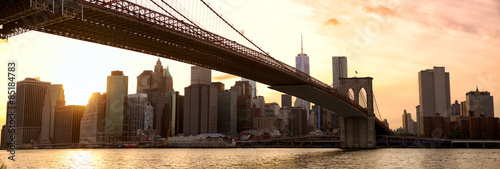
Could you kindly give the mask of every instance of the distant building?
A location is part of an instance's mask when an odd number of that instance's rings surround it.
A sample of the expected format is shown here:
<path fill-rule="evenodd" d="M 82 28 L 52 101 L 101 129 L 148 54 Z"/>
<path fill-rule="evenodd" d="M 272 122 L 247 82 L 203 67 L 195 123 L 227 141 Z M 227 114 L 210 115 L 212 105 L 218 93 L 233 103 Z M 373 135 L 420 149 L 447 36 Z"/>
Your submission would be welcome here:
<path fill-rule="evenodd" d="M 285 135 L 291 135 L 290 129 L 291 113 L 291 109 L 289 108 L 284 108 L 280 109 L 280 116 L 277 118 L 282 120 L 282 122 L 281 126 L 279 125 L 278 124 L 278 129 Z"/>
<path fill-rule="evenodd" d="M 16 128 L 15 134 L 16 144 L 29 144 L 37 142 L 40 142 L 42 137 L 48 143 L 50 143 L 50 136 L 51 130 L 50 126 L 52 117 L 51 118 L 52 109 L 55 109 L 50 102 L 51 100 L 50 94 L 51 82 L 45 82 L 32 78 L 27 78 L 24 80 L 17 82 L 16 101 L 17 110 L 16 111 Z"/>
<path fill-rule="evenodd" d="M 241 81 L 247 81 L 251 83 L 251 87 L 252 89 L 251 94 L 251 98 L 253 98 L 257 96 L 257 93 L 256 82 L 252 80 L 244 78 L 241 78 Z"/>
<path fill-rule="evenodd" d="M 308 134 L 307 127 L 307 110 L 304 109 L 299 107 L 294 107 L 291 109 L 290 126 L 291 136 L 299 136 L 306 135 Z"/>
<path fill-rule="evenodd" d="M 301 53 L 299 54 L 295 57 L 296 63 L 296 69 L 299 70 L 308 75 L 310 75 L 310 70 L 309 59 L 308 55 L 303 53 L 303 49 L 302 36 L 301 37 Z M 307 114 L 308 123 L 312 123 L 312 120 L 309 113 L 310 111 L 311 105 L 310 107 L 310 102 L 303 100 L 297 97 L 294 103 L 294 107 L 302 107 L 307 110 L 306 116 Z"/>
<path fill-rule="evenodd" d="M 415 134 L 414 129 L 415 128 L 417 127 L 414 124 L 414 122 L 412 118 L 410 113 L 407 113 L 407 112 L 405 109 L 404 112 L 402 116 L 402 127 L 405 133 L 414 134 Z"/>
<path fill-rule="evenodd" d="M 144 70 L 137 78 L 137 93 L 147 93 L 148 101 L 153 108 L 153 122 L 152 126 L 149 130 L 153 130 L 157 133 L 161 132 L 162 120 L 162 115 L 166 112 L 163 112 L 166 102 L 169 98 L 164 96 L 170 93 L 174 92 L 173 85 L 173 79 L 170 73 L 169 68 L 163 68 L 160 59 L 158 59 L 154 68 L 154 71 L 148 70 Z"/>
<path fill-rule="evenodd" d="M 265 116 L 264 111 L 265 104 L 265 100 L 263 96 L 259 96 L 252 98 L 252 108 L 254 104 L 259 111 L 259 116 Z"/>
<path fill-rule="evenodd" d="M 334 56 L 336 57 L 332 57 L 332 61 L 333 77 L 333 85 L 332 85 L 335 89 L 339 88 L 340 83 L 339 79 L 342 78 L 347 78 L 348 74 L 347 73 L 348 68 L 347 65 L 347 58 L 343 56 Z"/>
<path fill-rule="evenodd" d="M 202 67 L 192 66 L 191 69 L 191 85 L 185 88 L 184 107 L 184 116 L 183 131 L 185 136 L 194 135 L 205 133 L 217 133 L 217 95 L 218 87 L 215 85 L 211 85 L 211 70 Z"/>
<path fill-rule="evenodd" d="M 450 86 L 449 73 L 445 71 L 445 67 L 435 67 L 432 69 L 423 70 L 418 73 L 419 98 L 420 100 L 419 109 L 421 109 L 417 111 L 419 119 L 417 120 L 419 125 L 419 132 L 426 130 L 425 127 L 430 125 L 424 123 L 433 123 L 430 121 L 426 122 L 424 117 L 434 117 L 434 115 L 438 114 L 443 117 L 450 117 Z M 419 122 L 422 121 L 422 123 Z"/>
<path fill-rule="evenodd" d="M 252 127 L 252 122 L 253 118 L 252 113 L 252 108 L 251 101 L 252 103 L 251 95 L 239 95 L 241 96 L 237 96 L 237 132 L 240 133 L 246 130 L 250 130 Z"/>
<path fill-rule="evenodd" d="M 237 129 L 237 103 L 238 93 L 227 90 L 226 91 L 220 92 L 218 93 L 217 110 L 218 111 L 217 118 L 218 116 L 217 123 L 217 129 L 218 129 L 217 133 L 220 133 L 226 135 L 236 135 L 238 134 Z"/>
<path fill-rule="evenodd" d="M 236 81 L 234 86 L 239 86 L 241 90 L 238 92 L 242 92 L 237 94 L 239 95 L 252 95 L 253 93 L 252 83 L 249 81 Z"/>
<path fill-rule="evenodd" d="M 8 127 L 7 125 L 3 125 L 2 127 L 1 134 L 1 146 L 0 148 L 4 149 L 7 143 L 8 142 L 9 142 L 7 138 L 11 139 L 10 138 L 10 135 L 8 131 Z M 8 120 L 7 121 L 8 123 Z"/>
<path fill-rule="evenodd" d="M 389 124 L 386 118 L 385 120 L 384 118 L 383 123 L 387 128 L 389 128 Z"/>
<path fill-rule="evenodd" d="M 108 141 L 112 141 L 114 142 L 123 140 L 124 122 L 124 116 L 126 113 L 126 100 L 128 93 L 128 76 L 124 76 L 123 71 L 112 71 L 110 76 L 107 77 L 107 87 L 106 106 L 106 110 L 105 133 Z"/>
<path fill-rule="evenodd" d="M 87 144 L 99 143 L 104 142 L 105 122 L 106 98 L 106 94 L 101 94 L 98 92 L 94 92 L 91 96 L 85 110 L 80 123 L 80 143 Z"/>
<path fill-rule="evenodd" d="M 177 92 L 172 92 L 170 93 L 166 93 L 165 97 L 164 95 L 165 100 L 164 109 L 161 111 L 163 112 L 161 124 L 161 130 L 160 132 L 162 137 L 166 137 L 169 130 L 170 130 L 170 136 L 174 136 L 183 133 L 183 126 L 184 110 L 183 112 L 184 106 L 184 96 L 182 96 Z"/>
<path fill-rule="evenodd" d="M 462 111 L 461 109 L 461 105 L 458 101 L 457 99 L 455 102 L 455 103 L 450 106 L 451 112 L 451 117 L 457 116 L 461 116 Z"/>
<path fill-rule="evenodd" d="M 465 116 L 478 117 L 483 116 L 490 117 L 494 117 L 494 111 L 493 96 L 490 96 L 490 93 L 486 91 L 480 92 L 476 87 L 476 91 L 472 91 L 467 93 L 466 95 L 465 108 Z"/>
<path fill-rule="evenodd" d="M 280 107 L 278 103 L 275 102 L 271 103 L 265 103 L 264 108 L 264 115 L 268 117 L 275 117 L 280 114 L 279 113 Z"/>
<path fill-rule="evenodd" d="M 154 69 L 154 71 L 149 70 L 145 70 L 138 76 L 137 77 L 137 93 L 147 93 L 148 90 L 156 89 L 157 90 L 161 93 L 166 92 L 172 92 L 174 91 L 173 86 L 173 82 L 172 77 L 169 71 L 168 67 L 164 69 L 161 63 L 160 59 L 158 59 Z"/>
<path fill-rule="evenodd" d="M 270 133 L 276 130 L 277 130 L 277 117 L 257 117 L 253 119 L 253 126 L 255 129 L 259 129 L 263 131 L 262 132 L 266 133 Z"/>
<path fill-rule="evenodd" d="M 144 114 L 146 110 L 148 105 L 148 101 L 147 94 L 143 93 L 138 93 L 136 94 L 132 94 L 128 95 L 127 108 L 127 113 L 125 117 L 126 124 L 125 130 L 126 140 L 130 140 L 134 141 L 137 135 L 139 129 L 140 130 L 144 130 L 144 121 L 145 116 Z"/>
<path fill-rule="evenodd" d="M 79 143 L 80 139 L 80 132 L 81 120 L 83 116 L 86 106 L 69 105 L 69 106 L 60 107 L 55 111 L 54 138 L 54 144 L 64 144 Z"/>
<path fill-rule="evenodd" d="M 281 99 L 282 105 L 281 103 L 282 108 L 287 109 L 291 109 L 292 107 L 292 96 L 287 94 L 283 94 L 281 95 Z"/>
<path fill-rule="evenodd" d="M 324 115 L 325 113 L 320 105 L 314 105 L 311 110 L 311 114 L 313 114 L 315 118 L 315 127 L 320 129 L 325 130 L 326 128 L 324 124 L 325 120 L 323 119 L 325 119 Z"/>

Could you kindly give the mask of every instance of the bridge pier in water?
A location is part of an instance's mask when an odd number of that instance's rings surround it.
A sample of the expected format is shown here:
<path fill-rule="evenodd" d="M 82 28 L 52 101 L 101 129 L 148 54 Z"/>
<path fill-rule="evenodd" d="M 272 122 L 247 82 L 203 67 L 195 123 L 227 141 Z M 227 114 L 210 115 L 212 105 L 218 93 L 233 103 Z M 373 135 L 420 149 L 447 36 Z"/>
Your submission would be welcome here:
<path fill-rule="evenodd" d="M 376 139 L 375 120 L 375 116 L 370 116 L 366 117 L 339 117 L 340 141 L 340 149 L 353 149 L 376 148 Z"/>

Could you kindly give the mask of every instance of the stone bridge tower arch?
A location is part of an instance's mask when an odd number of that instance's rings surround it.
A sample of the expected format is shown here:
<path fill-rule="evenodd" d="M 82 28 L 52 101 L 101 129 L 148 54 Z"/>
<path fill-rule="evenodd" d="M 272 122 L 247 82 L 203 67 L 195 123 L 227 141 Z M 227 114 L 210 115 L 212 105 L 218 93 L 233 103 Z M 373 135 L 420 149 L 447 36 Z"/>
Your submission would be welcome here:
<path fill-rule="evenodd" d="M 362 89 L 364 88 L 366 92 L 366 96 L 367 106 L 366 108 L 369 116 L 374 116 L 373 95 L 373 91 L 372 82 L 373 78 L 369 77 L 360 78 L 354 77 L 356 78 L 340 78 L 339 81 L 339 91 L 349 97 L 349 89 L 353 89 L 352 90 L 354 94 L 354 102 L 359 105 L 359 99 L 360 101 L 359 95 Z"/>

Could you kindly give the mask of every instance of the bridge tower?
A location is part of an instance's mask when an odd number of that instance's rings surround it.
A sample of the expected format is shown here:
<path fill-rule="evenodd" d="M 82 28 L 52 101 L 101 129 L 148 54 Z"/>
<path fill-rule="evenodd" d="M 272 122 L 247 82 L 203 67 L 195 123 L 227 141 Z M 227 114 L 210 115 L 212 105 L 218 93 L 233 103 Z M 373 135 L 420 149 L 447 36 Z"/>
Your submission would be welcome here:
<path fill-rule="evenodd" d="M 369 77 L 362 78 L 353 78 L 340 78 L 339 91 L 349 97 L 349 91 L 352 90 L 354 95 L 354 102 L 359 105 L 360 98 L 359 94 L 363 88 L 366 92 L 367 110 L 367 117 L 355 116 L 343 116 L 339 117 L 340 139 L 340 148 L 375 148 L 376 144 L 375 118 L 373 104 L 373 99 L 372 82 L 373 78 Z"/>

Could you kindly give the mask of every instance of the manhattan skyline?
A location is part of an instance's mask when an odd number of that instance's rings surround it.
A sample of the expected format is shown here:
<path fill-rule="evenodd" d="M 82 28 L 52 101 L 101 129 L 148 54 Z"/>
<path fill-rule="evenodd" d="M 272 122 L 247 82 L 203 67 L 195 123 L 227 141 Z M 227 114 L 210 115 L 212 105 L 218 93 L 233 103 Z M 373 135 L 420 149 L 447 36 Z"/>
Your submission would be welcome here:
<path fill-rule="evenodd" d="M 500 60 L 496 47 L 500 45 L 500 2 L 496 1 L 453 4 L 453 1 L 434 2 L 430 1 L 398 1 L 400 4 L 388 3 L 373 4 L 369 2 L 279 1 L 241 1 L 228 4 L 222 15 L 240 29 L 245 30 L 245 35 L 261 46 L 275 58 L 290 65 L 294 65 L 295 57 L 300 51 L 300 34 L 304 35 L 304 50 L 310 57 L 311 75 L 327 84 L 332 85 L 331 56 L 346 56 L 348 60 L 348 77 L 353 77 L 357 71 L 357 77 L 369 76 L 374 78 L 374 91 L 382 118 L 387 118 L 393 130 L 401 125 L 401 114 L 405 108 L 415 116 L 415 107 L 418 103 L 418 94 L 417 73 L 421 70 L 443 65 L 450 74 L 451 102 L 465 100 L 465 93 L 478 87 L 496 97 L 499 92 L 500 85 L 498 64 Z M 64 85 L 67 105 L 86 105 L 92 93 L 106 91 L 106 78 L 112 70 L 123 70 L 125 75 L 129 76 L 129 94 L 136 93 L 136 77 L 144 70 L 153 70 L 157 57 L 139 53 L 32 31 L 11 38 L 6 42 L 0 43 L 0 52 L 2 63 L 12 60 L 18 61 L 17 82 L 27 77 L 39 77 L 43 81 Z M 190 84 L 189 73 L 190 65 L 162 58 L 163 65 L 168 66 L 174 80 L 174 89 L 183 93 L 183 89 Z M 264 84 L 257 84 L 259 95 L 265 96 L 266 103 L 276 102 L 281 103 L 281 93 L 268 89 Z M 240 78 L 214 71 L 212 81 L 220 81 L 230 86 Z M 1 94 L 0 101 L 6 103 L 7 94 Z M 5 113 L 5 104 L 0 104 L 0 112 Z M 5 122 L 5 114 L 0 116 L 0 122 Z M 500 106 L 498 99 L 493 102 L 496 107 Z M 495 114 L 499 118 L 500 112 L 497 107 Z M 4 63 L 0 68 L 6 71 L 7 67 Z M 6 83 L 2 83 L 0 87 L 7 89 Z M 6 75 L 2 74 L 0 78 L 6 79 Z"/>

